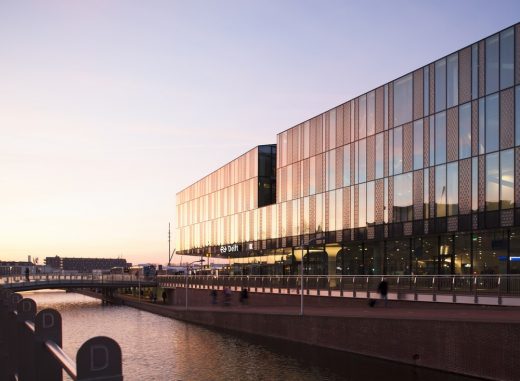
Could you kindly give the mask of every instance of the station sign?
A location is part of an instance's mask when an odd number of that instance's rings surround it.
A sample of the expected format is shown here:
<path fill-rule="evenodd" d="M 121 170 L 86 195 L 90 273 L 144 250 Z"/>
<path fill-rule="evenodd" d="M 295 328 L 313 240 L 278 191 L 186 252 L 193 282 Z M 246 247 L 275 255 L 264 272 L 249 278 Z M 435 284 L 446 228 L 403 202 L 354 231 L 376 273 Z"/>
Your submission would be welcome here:
<path fill-rule="evenodd" d="M 235 244 L 231 245 L 224 245 L 220 247 L 220 254 L 224 254 L 237 253 L 241 251 L 241 245 Z"/>

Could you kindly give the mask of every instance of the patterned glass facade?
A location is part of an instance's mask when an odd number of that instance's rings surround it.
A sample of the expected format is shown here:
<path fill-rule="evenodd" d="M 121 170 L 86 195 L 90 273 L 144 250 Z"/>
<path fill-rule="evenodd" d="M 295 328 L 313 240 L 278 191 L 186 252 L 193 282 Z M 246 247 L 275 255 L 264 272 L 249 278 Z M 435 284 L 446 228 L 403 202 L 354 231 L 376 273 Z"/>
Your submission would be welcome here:
<path fill-rule="evenodd" d="M 208 201 L 220 214 L 210 213 L 209 218 L 222 218 L 225 210 L 236 222 L 217 221 L 214 229 L 188 223 L 187 200 L 193 200 L 185 193 L 200 182 L 177 195 L 180 232 L 193 229 L 188 240 L 181 234 L 181 253 L 200 247 L 216 255 L 219 245 L 240 244 L 240 250 L 233 254 L 234 271 L 253 273 L 294 273 L 303 257 L 306 272 L 328 274 L 457 274 L 518 272 L 520 255 L 517 251 L 520 221 L 520 24 L 504 30 L 312 118 L 279 134 L 276 147 L 276 203 L 265 207 L 250 202 L 245 209 L 218 199 Z M 228 198 L 241 205 L 244 194 L 234 193 Z M 197 218 L 205 217 L 199 206 Z"/>

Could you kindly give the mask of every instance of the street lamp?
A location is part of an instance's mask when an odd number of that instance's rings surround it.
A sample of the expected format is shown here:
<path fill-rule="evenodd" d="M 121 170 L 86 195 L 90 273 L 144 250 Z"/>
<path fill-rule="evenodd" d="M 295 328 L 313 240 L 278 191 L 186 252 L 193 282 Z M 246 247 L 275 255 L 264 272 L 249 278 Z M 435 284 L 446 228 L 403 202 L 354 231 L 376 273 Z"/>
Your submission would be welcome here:
<path fill-rule="evenodd" d="M 197 260 L 190 263 L 186 265 L 185 284 L 185 308 L 186 312 L 188 309 L 188 275 L 189 267 L 194 264 L 196 263 L 200 263 L 202 267 L 202 263 L 204 262 L 204 259 L 201 258 L 200 260 Z"/>

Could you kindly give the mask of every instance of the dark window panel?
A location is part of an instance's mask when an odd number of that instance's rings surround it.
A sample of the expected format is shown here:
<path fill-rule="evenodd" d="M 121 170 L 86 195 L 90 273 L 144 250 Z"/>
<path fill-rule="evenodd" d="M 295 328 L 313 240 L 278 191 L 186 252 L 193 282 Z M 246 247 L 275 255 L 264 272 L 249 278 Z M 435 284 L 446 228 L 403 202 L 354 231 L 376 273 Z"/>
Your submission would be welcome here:
<path fill-rule="evenodd" d="M 424 99 L 423 88 L 423 69 L 418 69 L 413 74 L 413 98 L 414 102 L 413 107 L 413 120 L 415 120 L 423 117 L 423 103 Z"/>
<path fill-rule="evenodd" d="M 456 216 L 459 212 L 459 191 L 458 182 L 459 178 L 458 169 L 458 162 L 452 162 L 447 165 L 447 179 L 446 177 L 447 185 L 447 216 Z"/>
<path fill-rule="evenodd" d="M 478 101 L 472 101 L 471 104 L 471 123 L 472 145 L 472 149 L 471 147 L 472 155 L 474 156 L 478 155 L 478 146 L 479 142 L 478 139 L 479 135 L 478 130 Z"/>
<path fill-rule="evenodd" d="M 514 152 L 511 148 L 510 150 L 505 150 L 500 152 L 500 209 L 509 209 L 514 207 L 514 185 L 515 181 L 514 176 Z"/>
<path fill-rule="evenodd" d="M 394 126 L 398 126 L 411 121 L 413 117 L 413 77 L 411 73 L 393 82 L 394 92 L 393 90 L 394 116 Z"/>
<path fill-rule="evenodd" d="M 503 149 L 511 148 L 514 144 L 514 87 L 506 90 L 501 91 L 500 96 L 500 148 Z"/>
<path fill-rule="evenodd" d="M 459 161 L 459 210 L 460 214 L 469 214 L 471 211 L 471 200 L 472 194 L 471 190 L 472 180 L 471 182 L 472 173 L 471 158 Z"/>
<path fill-rule="evenodd" d="M 423 134 L 424 128 L 422 118 L 413 123 L 413 166 L 414 170 L 421 169 L 423 166 L 423 155 L 424 155 L 423 151 L 424 143 Z"/>
<path fill-rule="evenodd" d="M 447 113 L 447 162 L 453 161 L 458 159 L 458 149 L 459 145 L 458 136 L 458 108 L 455 107 L 448 110 Z"/>
<path fill-rule="evenodd" d="M 435 112 L 443 111 L 446 107 L 446 59 L 444 58 L 435 62 Z"/>
<path fill-rule="evenodd" d="M 486 91 L 486 95 L 498 91 L 499 87 L 499 35 L 497 34 L 486 39 L 485 42 L 486 49 L 485 64 L 485 79 L 486 83 L 485 87 Z"/>
<path fill-rule="evenodd" d="M 508 87 L 513 86 L 514 82 L 514 28 L 510 28 L 500 33 L 500 89 L 504 89 Z"/>
<path fill-rule="evenodd" d="M 485 141 L 486 153 L 493 152 L 499 149 L 499 98 L 498 94 L 493 94 L 485 97 Z"/>
<path fill-rule="evenodd" d="M 359 98 L 354 99 L 353 107 L 353 113 L 352 115 L 354 123 L 354 139 L 355 141 L 359 139 L 360 138 L 359 131 Z"/>
<path fill-rule="evenodd" d="M 460 77 L 459 96 L 459 103 L 465 103 L 471 100 L 471 78 L 472 80 L 471 71 L 471 47 L 468 47 L 460 51 L 459 56 L 459 73 Z"/>
<path fill-rule="evenodd" d="M 385 130 L 384 135 L 384 144 L 383 142 L 384 150 L 383 162 L 384 166 L 384 177 L 387 177 L 389 172 L 389 132 Z"/>
<path fill-rule="evenodd" d="M 458 53 L 454 53 L 447 57 L 447 107 L 453 107 L 459 103 L 458 98 L 459 70 Z"/>

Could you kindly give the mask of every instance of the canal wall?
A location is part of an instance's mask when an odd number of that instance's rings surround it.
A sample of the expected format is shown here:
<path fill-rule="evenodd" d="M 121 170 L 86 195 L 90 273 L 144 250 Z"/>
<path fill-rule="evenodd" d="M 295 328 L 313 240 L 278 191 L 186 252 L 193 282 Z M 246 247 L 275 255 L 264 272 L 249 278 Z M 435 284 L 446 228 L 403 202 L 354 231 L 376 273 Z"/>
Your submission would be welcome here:
<path fill-rule="evenodd" d="M 413 318 L 393 318 L 378 316 L 338 316 L 328 313 L 326 307 L 323 314 L 316 313 L 319 309 L 301 317 L 297 313 L 300 300 L 299 295 L 250 294 L 250 305 L 242 308 L 209 307 L 210 300 L 209 291 L 190 289 L 188 297 L 190 309 L 184 311 L 185 299 L 185 289 L 168 290 L 170 306 L 138 301 L 131 297 L 119 296 L 115 300 L 126 305 L 176 319 L 220 329 L 301 343 L 364 355 L 428 368 L 495 380 L 520 380 L 520 369 L 516 362 L 520 355 L 520 322 L 465 321 L 460 319 Z M 343 299 L 323 297 L 305 297 L 305 305 L 309 310 L 316 306 L 354 308 L 366 305 L 366 300 Z M 294 310 L 289 314 L 286 309 L 279 312 L 274 308 L 268 306 L 294 306 Z M 410 307 L 409 302 L 393 302 L 389 308 Z M 238 303 L 238 293 L 233 291 L 232 300 L 235 307 Z M 482 307 L 463 306 L 469 313 Z M 414 308 L 421 308 L 427 304 L 414 303 Z M 439 306 L 439 308 L 458 308 L 455 306 Z"/>

